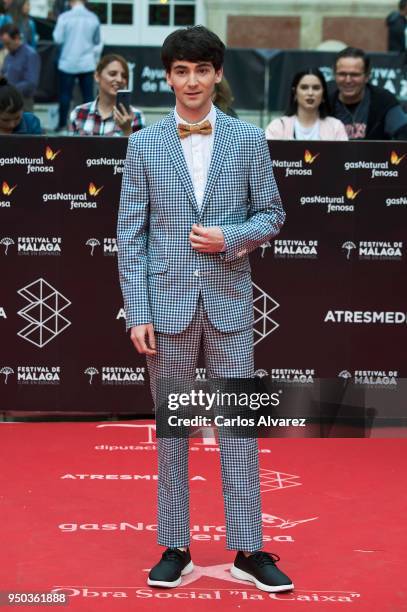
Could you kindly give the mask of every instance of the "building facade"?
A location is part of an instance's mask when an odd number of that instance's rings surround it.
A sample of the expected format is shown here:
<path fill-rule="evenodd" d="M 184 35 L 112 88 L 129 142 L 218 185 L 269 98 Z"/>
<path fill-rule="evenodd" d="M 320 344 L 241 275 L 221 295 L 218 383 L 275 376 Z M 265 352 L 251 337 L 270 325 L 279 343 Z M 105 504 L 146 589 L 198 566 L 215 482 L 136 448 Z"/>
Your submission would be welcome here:
<path fill-rule="evenodd" d="M 382 51 L 386 49 L 386 35 L 385 18 L 388 13 L 397 8 L 398 0 L 283 0 L 204 0 L 90 0 L 89 5 L 101 18 L 104 44 L 123 45 L 161 45 L 163 40 L 170 32 L 179 27 L 197 24 L 206 25 L 217 33 L 229 46 L 249 48 L 316 49 L 323 41 L 335 40 L 372 51 Z M 46 4 L 51 0 L 32 0 L 32 15 L 46 16 L 50 7 Z"/>

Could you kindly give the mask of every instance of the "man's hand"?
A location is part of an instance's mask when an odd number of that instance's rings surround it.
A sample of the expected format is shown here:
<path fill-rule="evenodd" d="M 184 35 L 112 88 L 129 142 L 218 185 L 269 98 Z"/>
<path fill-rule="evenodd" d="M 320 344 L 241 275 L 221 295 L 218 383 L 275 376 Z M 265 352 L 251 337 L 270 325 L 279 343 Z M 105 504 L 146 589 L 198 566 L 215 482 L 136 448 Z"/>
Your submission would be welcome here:
<path fill-rule="evenodd" d="M 153 325 L 154 324 L 150 323 L 131 327 L 130 337 L 136 349 L 140 354 L 144 354 L 153 356 L 157 354 L 156 347 L 155 338 Z"/>
<path fill-rule="evenodd" d="M 189 240 L 192 247 L 195 250 L 202 253 L 214 253 L 223 251 L 225 243 L 224 236 L 221 228 L 217 226 L 205 227 L 199 224 L 193 224 L 192 229 L 189 235 Z"/>

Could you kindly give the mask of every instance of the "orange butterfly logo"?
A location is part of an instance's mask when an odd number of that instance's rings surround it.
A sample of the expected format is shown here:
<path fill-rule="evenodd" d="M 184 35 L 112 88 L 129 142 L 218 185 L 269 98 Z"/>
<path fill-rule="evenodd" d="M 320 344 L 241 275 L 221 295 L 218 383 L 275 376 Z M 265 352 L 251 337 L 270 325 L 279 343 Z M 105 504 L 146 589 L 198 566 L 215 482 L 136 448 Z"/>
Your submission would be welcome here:
<path fill-rule="evenodd" d="M 304 157 L 305 164 L 306 163 L 311 165 L 320 154 L 318 153 L 314 155 L 308 150 L 305 150 Z"/>
<path fill-rule="evenodd" d="M 3 181 L 2 186 L 2 193 L 5 195 L 11 195 L 17 186 L 17 185 L 11 188 L 6 181 Z"/>
<path fill-rule="evenodd" d="M 346 195 L 347 199 L 352 200 L 354 200 L 361 191 L 361 190 L 354 191 L 353 187 L 350 185 L 349 184 L 346 190 Z"/>
<path fill-rule="evenodd" d="M 56 157 L 60 152 L 60 150 L 54 152 L 51 147 L 47 146 L 45 152 L 46 159 L 51 161 L 55 159 Z"/>
<path fill-rule="evenodd" d="M 103 186 L 102 186 L 98 188 L 96 186 L 92 181 L 89 185 L 88 191 L 90 195 L 95 196 L 97 196 L 103 188 Z"/>
<path fill-rule="evenodd" d="M 397 152 L 393 150 L 391 153 L 390 158 L 390 160 L 391 164 L 395 165 L 399 165 L 402 160 L 406 157 L 406 154 L 405 154 L 400 157 L 398 156 Z"/>

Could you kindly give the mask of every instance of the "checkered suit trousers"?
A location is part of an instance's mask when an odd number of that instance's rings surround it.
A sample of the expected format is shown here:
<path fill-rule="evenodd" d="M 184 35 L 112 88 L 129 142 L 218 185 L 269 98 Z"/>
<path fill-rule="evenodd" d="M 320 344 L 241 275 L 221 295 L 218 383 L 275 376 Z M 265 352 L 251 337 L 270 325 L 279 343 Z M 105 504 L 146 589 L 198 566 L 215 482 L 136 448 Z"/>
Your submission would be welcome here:
<path fill-rule="evenodd" d="M 218 331 L 209 320 L 200 295 L 195 313 L 190 324 L 183 332 L 175 334 L 156 333 L 157 355 L 147 357 L 152 393 L 155 399 L 158 378 L 179 378 L 185 381 L 194 381 L 200 347 L 202 342 L 208 378 L 248 378 L 253 376 L 253 328 L 227 333 Z M 254 551 L 262 548 L 262 526 L 257 439 L 241 439 L 224 436 L 219 427 L 219 440 L 223 495 L 226 520 L 226 544 L 228 549 Z M 189 452 L 189 438 L 158 438 L 158 544 L 170 547 L 188 546 L 190 542 L 188 458 Z"/>

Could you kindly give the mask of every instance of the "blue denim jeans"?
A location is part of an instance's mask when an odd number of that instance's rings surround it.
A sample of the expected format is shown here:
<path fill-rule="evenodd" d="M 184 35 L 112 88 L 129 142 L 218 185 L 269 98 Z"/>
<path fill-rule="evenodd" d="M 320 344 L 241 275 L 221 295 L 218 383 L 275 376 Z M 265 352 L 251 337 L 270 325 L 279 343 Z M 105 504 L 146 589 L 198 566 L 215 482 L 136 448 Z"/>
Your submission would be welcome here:
<path fill-rule="evenodd" d="M 62 128 L 66 127 L 68 115 L 74 87 L 76 79 L 78 79 L 82 97 L 84 103 L 91 102 L 94 98 L 93 90 L 94 78 L 94 73 L 90 72 L 73 74 L 64 72 L 59 69 L 59 123 L 58 127 Z"/>

